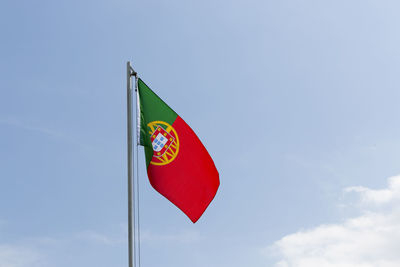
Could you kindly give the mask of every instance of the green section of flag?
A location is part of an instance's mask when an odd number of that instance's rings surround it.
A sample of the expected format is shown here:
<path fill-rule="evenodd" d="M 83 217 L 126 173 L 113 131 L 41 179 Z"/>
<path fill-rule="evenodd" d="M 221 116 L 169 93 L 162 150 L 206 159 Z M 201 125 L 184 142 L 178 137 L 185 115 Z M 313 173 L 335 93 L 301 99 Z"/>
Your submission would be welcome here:
<path fill-rule="evenodd" d="M 148 166 L 151 160 L 153 153 L 152 144 L 151 144 L 149 131 L 150 129 L 147 124 L 154 121 L 162 121 L 172 125 L 177 117 L 177 114 L 162 100 L 140 79 L 138 79 L 138 88 L 140 111 L 140 145 L 144 146 L 147 166 Z"/>

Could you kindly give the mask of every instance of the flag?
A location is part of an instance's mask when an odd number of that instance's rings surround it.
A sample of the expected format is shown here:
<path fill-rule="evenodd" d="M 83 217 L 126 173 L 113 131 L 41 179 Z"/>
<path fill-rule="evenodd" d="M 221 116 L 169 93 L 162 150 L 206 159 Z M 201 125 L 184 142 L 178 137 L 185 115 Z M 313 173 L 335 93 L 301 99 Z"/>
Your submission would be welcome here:
<path fill-rule="evenodd" d="M 138 114 L 138 128 L 139 144 L 144 147 L 147 170 L 148 177 L 153 188 L 184 212 L 191 220 L 194 224 L 199 219 L 213 199 L 219 186 L 219 175 L 212 159 L 204 146 L 194 132 L 177 113 L 176 113 L 162 100 L 140 79 L 138 79 L 138 106 L 140 110 Z"/>

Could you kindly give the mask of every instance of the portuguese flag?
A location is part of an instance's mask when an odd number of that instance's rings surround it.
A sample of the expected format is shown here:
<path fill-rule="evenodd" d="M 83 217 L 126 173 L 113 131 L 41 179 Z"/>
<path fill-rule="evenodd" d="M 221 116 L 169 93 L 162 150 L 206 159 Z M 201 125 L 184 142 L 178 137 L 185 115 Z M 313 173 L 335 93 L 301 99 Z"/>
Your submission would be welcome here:
<path fill-rule="evenodd" d="M 140 116 L 138 125 L 140 133 L 139 142 L 144 148 L 148 175 L 150 182 L 154 189 L 169 200 L 180 209 L 195 223 L 204 212 L 214 197 L 219 186 L 219 175 L 212 159 L 203 145 L 191 128 L 187 125 L 183 119 L 179 116 L 162 100 L 140 79 L 138 79 L 138 105 L 140 109 Z"/>

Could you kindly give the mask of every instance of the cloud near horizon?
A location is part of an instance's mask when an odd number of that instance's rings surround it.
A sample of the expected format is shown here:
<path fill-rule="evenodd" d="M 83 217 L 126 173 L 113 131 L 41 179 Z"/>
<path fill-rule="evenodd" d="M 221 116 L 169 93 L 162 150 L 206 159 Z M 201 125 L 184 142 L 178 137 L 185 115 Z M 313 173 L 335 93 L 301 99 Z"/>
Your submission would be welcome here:
<path fill-rule="evenodd" d="M 360 186 L 345 188 L 344 193 L 355 193 L 359 198 L 359 208 L 363 215 L 350 218 L 341 223 L 322 225 L 311 229 L 290 234 L 277 241 L 271 246 L 263 250 L 268 255 L 278 256 L 279 260 L 275 263 L 274 267 L 400 267 L 400 175 L 388 178 L 388 188 L 376 190 Z"/>
<path fill-rule="evenodd" d="M 43 258 L 38 252 L 31 249 L 19 246 L 8 245 L 0 244 L 0 267 L 35 267 L 44 266 Z"/>

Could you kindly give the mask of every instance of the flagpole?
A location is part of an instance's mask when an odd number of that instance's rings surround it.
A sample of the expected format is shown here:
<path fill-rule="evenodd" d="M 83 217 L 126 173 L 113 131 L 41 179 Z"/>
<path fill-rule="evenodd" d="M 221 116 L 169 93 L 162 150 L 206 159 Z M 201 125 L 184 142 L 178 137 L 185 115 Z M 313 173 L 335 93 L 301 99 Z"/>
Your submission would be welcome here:
<path fill-rule="evenodd" d="M 128 231 L 129 267 L 135 267 L 135 250 L 134 245 L 135 239 L 134 234 L 135 224 L 134 211 L 133 182 L 133 154 L 132 121 L 133 123 L 132 114 L 132 88 L 131 84 L 132 80 L 132 76 L 136 77 L 137 73 L 133 69 L 128 60 L 127 65 L 127 158 L 128 180 Z"/>

